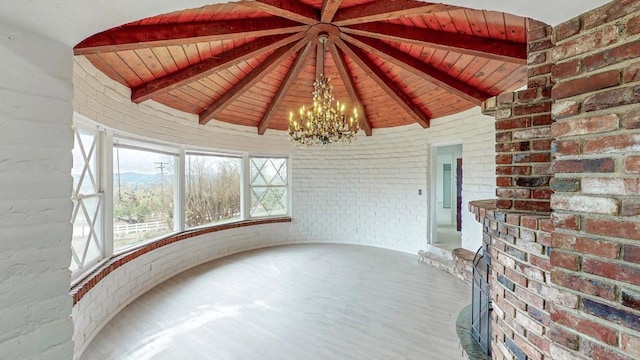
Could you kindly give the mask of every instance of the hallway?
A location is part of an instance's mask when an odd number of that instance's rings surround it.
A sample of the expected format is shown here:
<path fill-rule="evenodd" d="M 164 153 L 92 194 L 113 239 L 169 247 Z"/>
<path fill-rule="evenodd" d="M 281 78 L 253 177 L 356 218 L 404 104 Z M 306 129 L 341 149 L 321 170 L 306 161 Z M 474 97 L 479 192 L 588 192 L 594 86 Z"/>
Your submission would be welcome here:
<path fill-rule="evenodd" d="M 433 245 L 437 247 L 450 252 L 455 249 L 461 247 L 461 233 L 457 231 L 455 225 L 439 225 L 437 228 L 437 236 L 436 241 Z"/>

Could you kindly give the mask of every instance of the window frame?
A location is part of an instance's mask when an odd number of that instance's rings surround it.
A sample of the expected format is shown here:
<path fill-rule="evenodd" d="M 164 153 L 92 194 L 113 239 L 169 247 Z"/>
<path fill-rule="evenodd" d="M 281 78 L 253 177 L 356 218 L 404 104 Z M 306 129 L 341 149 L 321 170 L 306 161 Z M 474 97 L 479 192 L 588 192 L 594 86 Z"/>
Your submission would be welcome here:
<path fill-rule="evenodd" d="M 195 230 L 218 225 L 242 221 L 246 220 L 245 216 L 243 195 L 244 179 L 244 157 L 242 154 L 238 154 L 231 152 L 210 151 L 189 148 L 185 149 L 184 160 L 185 168 L 182 174 L 184 174 L 183 178 L 184 184 L 184 196 L 183 200 L 184 210 L 182 214 L 184 217 L 184 225 L 183 230 Z M 239 186 L 240 196 L 240 217 L 232 219 L 224 220 L 220 222 L 198 225 L 189 227 L 186 223 L 187 199 L 187 163 L 188 165 L 187 157 L 188 155 L 197 156 L 207 156 L 223 158 L 238 159 L 240 160 L 240 182 Z"/>
<path fill-rule="evenodd" d="M 290 155 L 279 153 L 274 154 L 227 150 L 192 146 L 154 140 L 105 127 L 75 112 L 72 127 L 75 141 L 76 129 L 98 134 L 95 150 L 97 158 L 96 163 L 96 179 L 100 193 L 99 213 L 93 229 L 102 239 L 102 253 L 97 259 L 71 272 L 72 287 L 111 258 L 147 245 L 164 238 L 189 230 L 213 227 L 217 225 L 259 219 L 291 217 L 292 211 L 292 168 Z M 175 159 L 173 179 L 174 227 L 172 231 L 163 235 L 145 240 L 117 250 L 114 247 L 114 226 L 113 222 L 114 188 L 113 152 L 116 147 L 126 148 L 172 155 Z M 218 223 L 208 224 L 187 228 L 185 223 L 186 211 L 186 160 L 188 154 L 234 158 L 241 160 L 240 177 L 240 217 Z M 287 205 L 285 214 L 257 216 L 251 216 L 251 160 L 254 158 L 282 159 L 286 161 L 287 173 L 286 177 Z M 74 200 L 78 197 L 72 194 L 71 199 Z"/>
<path fill-rule="evenodd" d="M 94 135 L 93 151 L 89 154 L 95 157 L 94 192 L 85 194 L 78 191 L 82 185 L 85 174 L 78 184 L 78 188 L 73 187 L 70 199 L 73 203 L 73 208 L 70 220 L 72 228 L 72 238 L 73 236 L 73 228 L 78 212 L 85 211 L 85 218 L 88 211 L 85 207 L 79 208 L 85 200 L 89 199 L 98 198 L 97 213 L 93 215 L 91 231 L 99 244 L 98 247 L 99 253 L 98 257 L 88 262 L 79 263 L 77 269 L 71 270 L 71 267 L 78 255 L 74 256 L 74 251 L 72 248 L 72 256 L 70 266 L 71 276 L 73 280 L 80 279 L 97 267 L 101 265 L 108 251 L 104 228 L 105 228 L 104 217 L 107 198 L 104 185 L 104 176 L 105 172 L 103 154 L 104 156 L 105 131 L 84 121 L 73 122 L 72 129 L 75 144 L 80 131 Z M 84 164 L 82 172 L 85 171 L 86 163 L 85 154 L 82 154 Z M 90 237 L 87 241 L 92 241 Z"/>
<path fill-rule="evenodd" d="M 115 200 L 113 177 L 115 173 L 113 167 L 110 169 L 111 178 L 110 191 L 110 203 L 111 207 L 109 215 L 111 221 L 109 230 L 111 253 L 113 255 L 118 255 L 140 247 L 168 236 L 174 235 L 184 229 L 176 222 L 178 209 L 177 201 L 180 199 L 175 192 L 179 191 L 177 181 L 181 177 L 178 171 L 181 153 L 180 147 L 153 142 L 145 140 L 140 140 L 124 135 L 117 134 L 112 134 L 110 145 L 111 165 L 113 166 L 113 152 L 116 148 L 147 152 L 165 155 L 174 157 L 174 173 L 172 177 L 173 189 L 173 209 L 172 213 L 173 219 L 173 228 L 167 233 L 149 238 L 122 248 L 115 249 L 115 239 L 113 219 L 113 207 Z"/>
<path fill-rule="evenodd" d="M 291 181 L 292 177 L 291 172 L 291 158 L 289 155 L 256 153 L 250 153 L 248 156 L 246 177 L 247 209 L 247 219 L 263 219 L 287 216 L 291 216 L 292 210 L 292 188 Z M 253 216 L 251 214 L 251 194 L 252 196 L 251 187 L 251 158 L 276 159 L 285 159 L 287 169 L 286 180 L 286 186 L 273 186 L 274 187 L 285 187 L 287 192 L 287 205 L 285 214 L 275 215 Z M 271 186 L 264 186 L 267 187 L 273 187 Z"/>

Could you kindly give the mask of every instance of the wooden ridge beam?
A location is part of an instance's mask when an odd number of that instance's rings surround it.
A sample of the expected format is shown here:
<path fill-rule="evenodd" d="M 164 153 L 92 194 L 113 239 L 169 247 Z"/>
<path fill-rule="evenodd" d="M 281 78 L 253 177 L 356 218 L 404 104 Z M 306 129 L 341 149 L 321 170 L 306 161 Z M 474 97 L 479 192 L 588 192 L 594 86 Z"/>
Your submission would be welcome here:
<path fill-rule="evenodd" d="M 105 31 L 87 38 L 74 47 L 74 55 L 95 54 L 105 52 L 113 52 L 146 48 L 157 47 L 223 40 L 259 37 L 306 31 L 308 26 L 291 20 L 274 17 L 239 19 L 204 22 L 131 26 L 123 26 Z"/>
<path fill-rule="evenodd" d="M 300 52 L 284 79 L 276 94 L 272 100 L 269 107 L 258 126 L 258 133 L 263 136 L 277 110 L 280 106 L 286 95 L 303 68 L 308 58 L 312 51 L 313 46 L 309 43 L 307 43 L 306 47 Z"/>
<path fill-rule="evenodd" d="M 411 101 L 411 99 L 381 70 L 377 64 L 369 58 L 363 50 L 351 44 L 348 44 L 339 39 L 335 42 L 338 47 L 363 69 L 367 75 L 371 77 L 383 90 L 424 128 L 429 127 L 431 117 L 424 113 L 420 107 Z"/>
<path fill-rule="evenodd" d="M 293 42 L 301 39 L 305 35 L 302 33 L 298 33 L 293 35 L 276 35 L 260 38 L 236 48 L 234 48 L 205 60 L 132 89 L 131 101 L 135 103 L 139 103 L 176 88 L 208 76 L 216 72 L 265 53 L 269 52 Z"/>
<path fill-rule="evenodd" d="M 392 1 L 378 1 L 349 7 L 339 10 L 335 15 L 333 19 L 333 24 L 337 26 L 343 26 L 355 24 L 359 24 L 377 21 L 396 19 L 401 17 L 412 16 L 418 16 L 436 12 L 447 11 L 456 8 L 451 6 L 442 4 L 432 4 L 420 2 L 412 0 L 396 0 Z"/>
<path fill-rule="evenodd" d="M 299 50 L 309 41 L 305 38 L 294 44 L 289 44 L 278 49 L 249 73 L 248 75 L 244 77 L 230 89 L 217 99 L 206 109 L 200 115 L 200 124 L 204 125 L 222 111 L 240 96 L 249 88 L 253 86 L 263 79 L 267 74 L 278 66 L 286 59 Z"/>
<path fill-rule="evenodd" d="M 315 24 L 319 22 L 319 15 L 318 10 L 304 3 L 294 0 L 242 0 L 240 4 L 266 12 L 273 15 L 309 25 Z"/>
<path fill-rule="evenodd" d="M 368 52 L 373 53 L 389 62 L 401 67 L 430 82 L 473 104 L 478 105 L 493 95 L 491 95 L 464 82 L 402 51 L 387 44 L 380 40 L 353 35 L 353 37 L 342 33 L 341 38 L 346 41 Z"/>
<path fill-rule="evenodd" d="M 331 23 L 333 19 L 341 4 L 342 0 L 324 0 L 321 11 L 321 16 L 320 21 L 324 23 Z"/>
<path fill-rule="evenodd" d="M 435 48 L 462 54 L 520 64 L 527 64 L 527 44 L 489 38 L 433 30 L 387 23 L 372 23 L 355 25 L 341 28 L 346 33 L 365 36 L 377 39 Z"/>
<path fill-rule="evenodd" d="M 329 47 L 330 52 L 335 63 L 339 74 L 345 86 L 347 92 L 352 102 L 352 106 L 357 107 L 359 111 L 360 117 L 359 121 L 361 129 L 365 132 L 366 136 L 372 136 L 372 129 L 366 109 L 361 101 L 361 97 L 357 89 L 353 80 L 353 77 L 346 65 L 346 61 L 343 54 L 338 50 L 333 42 Z"/>

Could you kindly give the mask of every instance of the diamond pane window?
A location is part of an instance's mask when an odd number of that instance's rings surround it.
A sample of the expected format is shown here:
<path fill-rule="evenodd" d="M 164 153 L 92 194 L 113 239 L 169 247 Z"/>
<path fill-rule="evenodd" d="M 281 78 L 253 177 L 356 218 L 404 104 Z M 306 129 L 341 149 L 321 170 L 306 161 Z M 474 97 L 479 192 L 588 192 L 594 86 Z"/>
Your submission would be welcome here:
<path fill-rule="evenodd" d="M 98 188 L 96 167 L 97 165 L 97 144 L 98 134 L 91 133 L 83 130 L 75 130 L 73 154 L 73 166 L 72 170 L 73 184 L 73 195 L 98 193 Z"/>
<path fill-rule="evenodd" d="M 73 225 L 72 246 L 72 257 L 70 268 L 73 273 L 77 273 L 97 263 L 104 255 L 104 245 L 101 228 L 99 228 L 103 195 L 100 191 L 99 175 L 97 171 L 99 132 L 92 132 L 81 129 L 74 129 L 73 165 L 72 169 L 73 185 L 72 199 L 73 203 L 73 211 L 71 221 Z"/>
<path fill-rule="evenodd" d="M 237 157 L 225 156 L 203 153 L 188 153 L 186 157 L 185 168 L 186 173 L 185 182 L 186 201 L 185 206 L 185 222 L 187 228 L 241 219 L 241 179 L 242 159 Z"/>
<path fill-rule="evenodd" d="M 288 158 L 251 157 L 250 162 L 250 173 L 251 217 L 256 217 L 282 215 L 288 214 Z"/>

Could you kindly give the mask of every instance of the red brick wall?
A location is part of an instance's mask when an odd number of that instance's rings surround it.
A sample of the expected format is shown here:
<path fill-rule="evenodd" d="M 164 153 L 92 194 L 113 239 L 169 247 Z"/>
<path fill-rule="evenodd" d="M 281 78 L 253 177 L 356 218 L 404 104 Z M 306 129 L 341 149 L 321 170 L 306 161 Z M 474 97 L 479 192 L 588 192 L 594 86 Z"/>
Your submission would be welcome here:
<path fill-rule="evenodd" d="M 577 298 L 575 306 L 555 302 L 551 308 L 550 338 L 553 342 L 551 352 L 554 359 L 640 359 L 640 217 L 640 98 L 640 0 L 615 2 L 557 26 L 554 32 L 554 47 L 548 54 L 556 65 L 552 69 L 552 79 L 555 83 L 552 90 L 554 124 L 552 128 L 555 178 L 551 185 L 555 192 L 551 202 L 556 229 L 552 234 L 551 265 L 551 279 L 557 288 Z"/>
<path fill-rule="evenodd" d="M 511 93 L 505 93 L 487 100 L 483 105 L 483 113 L 494 115 L 496 119 L 496 195 L 498 199 L 496 204 L 499 208 L 530 212 L 546 213 L 550 211 L 550 197 L 552 192 L 549 185 L 551 177 L 551 106 L 551 71 L 552 65 L 548 52 L 552 47 L 551 28 L 541 23 L 530 20 L 528 24 L 528 89 Z"/>
<path fill-rule="evenodd" d="M 567 298 L 550 284 L 551 263 L 548 256 L 553 228 L 550 213 L 550 206 L 552 175 L 552 144 L 551 131 L 553 120 L 551 115 L 552 103 L 551 96 L 553 63 L 548 53 L 553 48 L 551 27 L 529 19 L 528 24 L 528 89 L 500 95 L 483 103 L 483 113 L 494 115 L 496 119 L 496 201 L 471 202 L 470 209 L 483 225 L 483 238 L 485 250 L 489 252 L 491 259 L 490 291 L 493 303 L 492 328 L 492 358 L 497 359 L 543 360 L 551 359 L 549 334 L 551 299 L 561 302 L 575 303 L 576 297 Z"/>
<path fill-rule="evenodd" d="M 492 326 L 494 359 L 528 359 L 606 359 L 623 360 L 640 359 L 640 0 L 618 0 L 552 28 L 536 22 L 529 22 L 528 90 L 501 95 L 485 102 L 483 112 L 496 116 L 496 166 L 497 200 L 490 202 L 473 202 L 470 207 L 484 227 L 484 240 L 492 257 L 491 288 L 495 311 Z"/>

